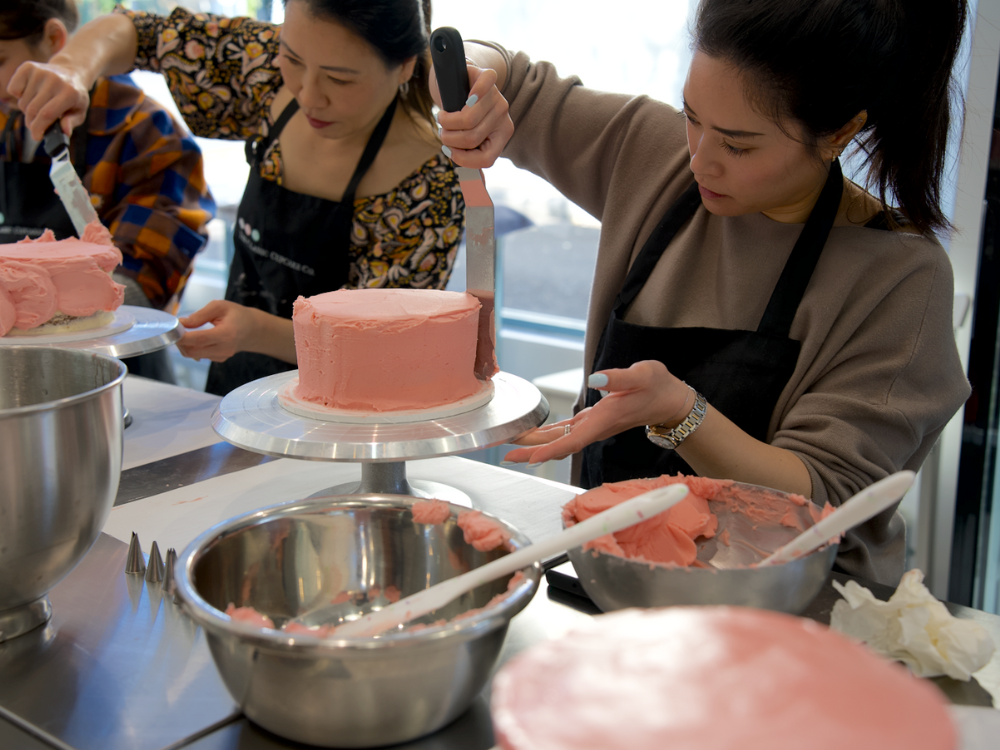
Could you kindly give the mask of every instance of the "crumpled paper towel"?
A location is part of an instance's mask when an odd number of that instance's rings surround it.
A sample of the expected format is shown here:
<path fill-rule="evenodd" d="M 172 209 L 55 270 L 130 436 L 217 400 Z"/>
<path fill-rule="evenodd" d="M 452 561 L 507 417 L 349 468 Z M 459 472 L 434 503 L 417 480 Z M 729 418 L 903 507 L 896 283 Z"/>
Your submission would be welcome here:
<path fill-rule="evenodd" d="M 845 597 L 834 604 L 831 617 L 830 627 L 864 643 L 886 657 L 905 663 L 913 674 L 922 677 L 944 675 L 968 682 L 972 674 L 987 664 L 994 653 L 995 646 L 989 634 L 978 622 L 955 618 L 941 602 L 936 599 L 923 584 L 923 573 L 916 568 L 905 573 L 896 591 L 886 603 L 875 598 L 869 590 L 850 580 L 845 587 L 835 580 L 832 585 Z"/>

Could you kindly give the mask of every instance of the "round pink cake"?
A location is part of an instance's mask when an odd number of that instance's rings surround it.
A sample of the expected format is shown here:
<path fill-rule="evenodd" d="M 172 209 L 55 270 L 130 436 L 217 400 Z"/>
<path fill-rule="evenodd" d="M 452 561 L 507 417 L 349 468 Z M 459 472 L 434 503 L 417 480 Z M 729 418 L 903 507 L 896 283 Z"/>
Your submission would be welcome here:
<path fill-rule="evenodd" d="M 293 305 L 293 325 L 299 374 L 295 397 L 327 408 L 365 412 L 381 412 L 428 409 L 454 403 L 479 392 L 483 385 L 474 374 L 480 302 L 467 293 L 412 289 L 339 290 L 307 298 L 299 297 Z"/>
<path fill-rule="evenodd" d="M 661 609 L 627 610 L 597 617 L 587 626 L 527 650 L 506 664 L 493 680 L 491 709 L 496 739 L 503 750 L 730 750 L 734 748 L 766 748 L 770 750 L 884 750 L 888 748 L 955 749 L 956 737 L 944 697 L 933 684 L 912 676 L 904 667 L 889 662 L 817 622 L 778 613 L 734 607 L 677 607 Z"/>
<path fill-rule="evenodd" d="M 11 244 L 0 244 L 0 336 L 48 327 L 53 334 L 65 329 L 82 329 L 107 324 L 103 317 L 93 317 L 116 310 L 124 300 L 124 287 L 112 281 L 111 273 L 122 261 L 121 252 L 113 245 L 107 229 L 95 222 L 87 227 L 81 239 L 74 238 L 58 241 L 49 230 L 36 240 L 24 240 Z M 92 318 L 93 326 L 82 319 Z"/>

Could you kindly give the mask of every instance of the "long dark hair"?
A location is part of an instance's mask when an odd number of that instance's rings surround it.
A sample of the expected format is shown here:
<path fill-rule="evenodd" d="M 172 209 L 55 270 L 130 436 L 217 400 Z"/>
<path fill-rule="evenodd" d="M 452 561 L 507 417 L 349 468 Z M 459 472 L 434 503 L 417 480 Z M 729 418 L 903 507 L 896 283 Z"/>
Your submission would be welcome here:
<path fill-rule="evenodd" d="M 76 28 L 79 21 L 78 11 L 74 0 L 0 0 L 0 40 L 9 40 L 24 39 L 33 46 L 38 44 L 43 37 L 45 24 L 51 19 L 55 18 L 62 21 L 71 34 Z"/>
<path fill-rule="evenodd" d="M 331 19 L 352 30 L 369 43 L 388 64 L 399 65 L 412 56 L 417 57 L 414 73 L 405 92 L 399 92 L 400 101 L 408 111 L 430 123 L 433 122 L 433 104 L 428 85 L 430 67 L 429 38 L 431 31 L 431 0 L 296 0 L 306 3 L 314 14 Z"/>
<path fill-rule="evenodd" d="M 887 194 L 895 194 L 906 217 L 919 232 L 950 227 L 940 208 L 940 193 L 955 87 L 951 73 L 965 28 L 967 0 L 703 0 L 696 16 L 694 47 L 712 57 L 733 63 L 743 74 L 748 102 L 779 124 L 790 119 L 800 123 L 812 144 L 836 132 L 861 111 L 867 111 L 867 120 L 857 139 L 867 167 L 867 185 L 888 207 Z"/>

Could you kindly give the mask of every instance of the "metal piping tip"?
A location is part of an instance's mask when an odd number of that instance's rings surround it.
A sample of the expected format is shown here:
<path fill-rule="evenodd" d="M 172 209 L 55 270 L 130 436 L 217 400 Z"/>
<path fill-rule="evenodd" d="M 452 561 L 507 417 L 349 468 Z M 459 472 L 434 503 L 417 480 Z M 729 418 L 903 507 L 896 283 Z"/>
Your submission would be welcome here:
<path fill-rule="evenodd" d="M 125 569 L 126 574 L 132 574 L 143 575 L 146 570 L 146 565 L 141 548 L 139 539 L 136 533 L 132 532 L 131 538 L 127 554 Z"/>
<path fill-rule="evenodd" d="M 174 595 L 176 588 L 175 575 L 174 570 L 177 558 L 177 554 L 175 548 L 170 548 L 167 550 L 163 580 L 161 587 L 164 594 L 170 596 Z"/>
<path fill-rule="evenodd" d="M 151 548 L 149 558 L 145 574 L 145 581 L 148 583 L 159 583 L 163 580 L 164 566 L 156 541 L 153 541 Z"/>

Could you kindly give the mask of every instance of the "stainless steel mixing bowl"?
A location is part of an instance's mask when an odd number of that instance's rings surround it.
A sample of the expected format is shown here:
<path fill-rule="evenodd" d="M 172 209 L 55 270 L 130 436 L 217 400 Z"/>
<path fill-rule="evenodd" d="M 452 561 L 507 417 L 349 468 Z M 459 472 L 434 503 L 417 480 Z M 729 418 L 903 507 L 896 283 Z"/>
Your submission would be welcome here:
<path fill-rule="evenodd" d="M 829 545 L 790 563 L 766 568 L 731 568 L 675 567 L 652 564 L 579 547 L 567 552 L 585 592 L 604 612 L 633 607 L 657 607 L 675 605 L 740 605 L 795 614 L 801 613 L 818 594 L 832 567 L 837 551 L 837 545 Z M 729 528 L 731 547 L 725 548 L 719 544 L 719 536 L 697 542 L 699 560 L 724 559 L 731 550 L 740 548 L 758 550 L 765 554 L 754 554 L 755 561 L 772 552 L 799 534 L 801 530 L 787 526 L 746 523 L 738 516 L 723 512 L 712 502 L 709 509 L 719 511 L 720 523 L 719 532 Z M 735 483 L 733 487 L 743 492 L 764 494 L 788 498 L 787 494 L 754 485 Z"/>
<path fill-rule="evenodd" d="M 18 636 L 46 622 L 52 614 L 47 593 L 77 565 L 97 538 L 111 510 L 119 485 L 123 447 L 122 383 L 127 371 L 121 360 L 83 351 L 27 346 L 0 346 L 0 567 L 0 642 Z"/>
<path fill-rule="evenodd" d="M 186 612 L 205 629 L 210 650 L 228 690 L 250 720 L 282 737 L 319 746 L 349 748 L 370 747 L 401 743 L 435 731 L 462 714 L 491 676 L 511 618 L 526 606 L 539 586 L 540 566 L 523 569 L 524 578 L 498 603 L 464 619 L 442 625 L 432 623 L 486 605 L 492 597 L 507 591 L 508 578 L 481 586 L 437 612 L 416 621 L 429 626 L 415 631 L 397 631 L 374 638 L 350 638 L 295 636 L 234 621 L 223 612 L 229 604 L 249 606 L 270 617 L 278 628 L 293 617 L 311 624 L 336 624 L 387 602 L 384 591 L 393 586 L 404 596 L 483 564 L 507 552 L 503 549 L 482 553 L 466 543 L 455 518 L 464 508 L 452 504 L 452 517 L 441 525 L 414 524 L 410 508 L 416 497 L 366 494 L 312 498 L 243 515 L 208 530 L 187 547 L 176 563 L 177 592 Z M 513 549 L 528 544 L 530 540 L 502 521 L 510 533 Z"/>

